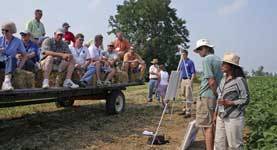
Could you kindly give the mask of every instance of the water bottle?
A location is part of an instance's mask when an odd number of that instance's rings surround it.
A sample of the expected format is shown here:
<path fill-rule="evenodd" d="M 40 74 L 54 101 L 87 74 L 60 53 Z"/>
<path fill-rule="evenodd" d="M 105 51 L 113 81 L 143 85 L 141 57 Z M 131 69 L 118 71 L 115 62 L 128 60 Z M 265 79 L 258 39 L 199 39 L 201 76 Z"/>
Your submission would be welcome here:
<path fill-rule="evenodd" d="M 224 105 L 218 105 L 218 112 L 224 112 Z M 221 99 L 221 92 L 218 96 L 218 100 Z"/>

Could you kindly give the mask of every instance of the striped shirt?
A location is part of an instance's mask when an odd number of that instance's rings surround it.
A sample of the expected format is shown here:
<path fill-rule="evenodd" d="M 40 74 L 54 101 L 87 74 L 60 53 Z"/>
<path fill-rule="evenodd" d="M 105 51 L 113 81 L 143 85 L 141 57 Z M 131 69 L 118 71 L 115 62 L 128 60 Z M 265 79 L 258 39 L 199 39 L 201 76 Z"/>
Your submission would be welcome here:
<path fill-rule="evenodd" d="M 239 77 L 232 79 L 226 82 L 226 77 L 223 77 L 221 81 L 219 86 L 217 89 L 217 93 L 222 97 L 218 97 L 218 99 L 224 98 L 222 99 L 224 99 L 233 101 L 235 104 L 235 106 L 224 106 L 224 112 L 219 112 L 219 116 L 222 118 L 227 118 L 225 117 L 232 118 L 236 118 L 240 116 L 244 116 L 245 112 L 245 108 L 247 104 L 248 104 L 250 99 L 249 92 L 245 78 Z M 216 108 L 216 111 L 218 111 L 218 105 Z"/>

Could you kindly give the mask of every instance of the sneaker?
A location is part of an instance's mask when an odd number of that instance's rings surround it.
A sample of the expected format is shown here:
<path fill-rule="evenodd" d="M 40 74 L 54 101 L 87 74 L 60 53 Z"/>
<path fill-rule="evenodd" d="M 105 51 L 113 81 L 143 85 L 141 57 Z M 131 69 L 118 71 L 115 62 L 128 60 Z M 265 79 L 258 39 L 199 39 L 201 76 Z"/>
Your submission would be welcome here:
<path fill-rule="evenodd" d="M 111 81 L 104 81 L 104 85 L 109 86 L 111 85 Z"/>
<path fill-rule="evenodd" d="M 7 91 L 14 90 L 14 89 L 10 81 L 5 81 L 7 82 L 3 82 L 2 85 L 2 90 Z"/>
<path fill-rule="evenodd" d="M 97 86 L 103 86 L 103 84 L 101 80 L 97 80 Z"/>
<path fill-rule="evenodd" d="M 148 99 L 148 102 L 152 102 L 152 99 Z"/>
<path fill-rule="evenodd" d="M 63 87 L 70 88 L 77 88 L 80 86 L 76 84 L 70 79 L 66 79 L 63 84 Z"/>
<path fill-rule="evenodd" d="M 48 79 L 44 79 L 42 84 L 42 88 L 45 89 L 49 88 L 49 86 Z"/>

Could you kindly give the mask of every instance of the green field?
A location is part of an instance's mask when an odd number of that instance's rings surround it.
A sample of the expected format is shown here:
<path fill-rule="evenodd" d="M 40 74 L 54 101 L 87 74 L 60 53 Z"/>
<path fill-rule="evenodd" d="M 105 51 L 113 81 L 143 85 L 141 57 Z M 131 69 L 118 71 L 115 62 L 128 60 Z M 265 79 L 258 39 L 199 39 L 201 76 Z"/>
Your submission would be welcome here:
<path fill-rule="evenodd" d="M 252 150 L 277 150 L 277 78 L 271 77 L 253 77 L 248 80 L 248 84 L 250 91 L 250 103 L 247 108 L 246 117 L 246 124 L 250 129 L 250 137 L 245 149 Z"/>

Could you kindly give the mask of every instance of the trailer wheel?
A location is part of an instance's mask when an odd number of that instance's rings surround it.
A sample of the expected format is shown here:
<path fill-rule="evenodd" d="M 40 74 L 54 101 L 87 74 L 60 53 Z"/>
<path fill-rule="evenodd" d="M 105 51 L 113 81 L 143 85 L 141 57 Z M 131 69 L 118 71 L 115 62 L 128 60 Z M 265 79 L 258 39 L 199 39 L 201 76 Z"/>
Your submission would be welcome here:
<path fill-rule="evenodd" d="M 58 108 L 61 107 L 72 107 L 74 103 L 74 99 L 66 98 L 59 98 L 58 101 L 55 102 L 57 108 L 58 106 Z"/>
<path fill-rule="evenodd" d="M 124 94 L 120 91 L 112 91 L 108 96 L 106 100 L 106 112 L 110 115 L 118 114 L 124 112 L 125 106 L 125 98 Z"/>

